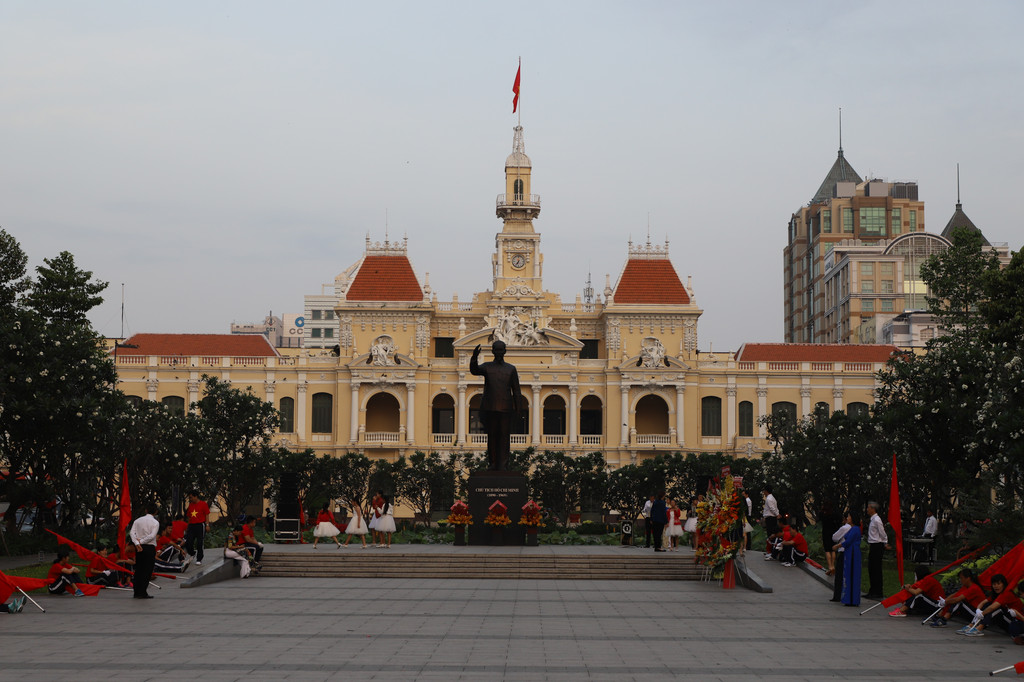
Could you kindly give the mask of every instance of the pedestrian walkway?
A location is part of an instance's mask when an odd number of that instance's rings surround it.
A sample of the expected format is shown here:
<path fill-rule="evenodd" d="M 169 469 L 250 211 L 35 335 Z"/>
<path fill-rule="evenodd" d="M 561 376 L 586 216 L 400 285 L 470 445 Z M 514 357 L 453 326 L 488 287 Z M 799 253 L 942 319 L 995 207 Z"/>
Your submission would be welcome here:
<path fill-rule="evenodd" d="M 449 580 L 260 578 L 227 581 L 192 589 L 176 589 L 173 582 L 163 580 L 154 600 L 134 600 L 125 592 L 91 598 L 35 596 L 48 609 L 45 614 L 27 608 L 23 614 L 0 616 L 0 637 L 5 655 L 0 678 L 24 680 L 178 680 L 559 680 L 819 680 L 823 679 L 942 680 L 987 679 L 987 671 L 1023 660 L 1024 652 L 1001 635 L 970 639 L 918 625 L 919 619 L 888 619 L 880 609 L 859 617 L 858 610 L 829 603 L 830 591 L 800 570 L 764 561 L 755 552 L 749 565 L 774 591 L 766 594 L 704 582 L 463 579 L 456 572 Z M 541 551 L 620 551 L 646 555 L 642 549 L 539 548 Z M 386 561 L 388 550 L 366 550 Z M 505 553 L 519 548 L 471 548 Z"/>

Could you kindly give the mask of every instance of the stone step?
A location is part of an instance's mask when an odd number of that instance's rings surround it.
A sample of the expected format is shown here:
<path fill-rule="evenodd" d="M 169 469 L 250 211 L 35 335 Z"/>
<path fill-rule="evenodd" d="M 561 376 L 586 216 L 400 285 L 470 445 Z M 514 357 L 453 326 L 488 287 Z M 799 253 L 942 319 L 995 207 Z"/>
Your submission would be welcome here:
<path fill-rule="evenodd" d="M 278 577 L 302 577 L 427 578 L 448 579 L 452 578 L 587 579 L 599 580 L 634 579 L 659 580 L 701 580 L 704 575 L 703 569 L 694 564 L 691 557 L 582 555 L 572 556 L 533 556 L 518 554 L 471 554 L 459 552 L 433 554 L 364 552 L 360 549 L 327 550 L 322 553 L 268 553 L 264 555 L 262 575 Z"/>

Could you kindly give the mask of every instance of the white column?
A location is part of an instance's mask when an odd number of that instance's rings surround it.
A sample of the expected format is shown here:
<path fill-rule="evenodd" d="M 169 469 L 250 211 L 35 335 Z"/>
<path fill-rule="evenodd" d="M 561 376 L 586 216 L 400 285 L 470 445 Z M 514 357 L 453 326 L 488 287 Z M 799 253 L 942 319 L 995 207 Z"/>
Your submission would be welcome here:
<path fill-rule="evenodd" d="M 676 386 L 676 429 L 677 443 L 679 447 L 685 447 L 685 421 L 686 417 L 684 396 L 685 392 L 685 385 L 680 384 Z"/>
<path fill-rule="evenodd" d="M 758 405 L 758 413 L 755 417 L 756 422 L 761 420 L 759 419 L 767 413 L 767 405 L 766 400 L 768 387 L 762 386 L 757 387 Z M 763 439 L 766 437 L 766 428 L 763 424 L 759 424 L 759 437 Z"/>
<path fill-rule="evenodd" d="M 273 380 L 265 380 L 265 400 L 272 405 L 276 404 L 275 403 L 275 396 L 276 382 Z"/>
<path fill-rule="evenodd" d="M 195 380 L 190 380 L 187 384 L 188 397 L 185 408 L 186 408 L 186 412 L 191 412 L 191 405 L 199 400 L 199 396 L 198 396 L 200 385 L 199 381 Z M 273 383 L 270 381 L 270 401 L 273 405 Z"/>
<path fill-rule="evenodd" d="M 406 435 L 408 444 L 411 446 L 415 444 L 415 382 L 408 382 L 407 387 L 406 426 Z"/>
<path fill-rule="evenodd" d="M 466 400 L 466 385 L 458 385 L 457 413 L 456 415 L 457 429 L 457 440 L 459 444 L 465 445 L 467 438 L 467 420 L 468 414 Z"/>
<path fill-rule="evenodd" d="M 355 444 L 358 440 L 359 426 L 359 406 L 360 384 L 357 380 L 353 379 L 351 385 L 350 410 L 350 434 L 349 438 L 351 444 Z"/>
<path fill-rule="evenodd" d="M 541 444 L 541 430 L 542 432 L 541 417 L 542 413 L 540 399 L 541 386 L 538 384 L 532 384 L 532 402 L 531 406 L 532 420 L 532 425 L 531 429 L 532 435 L 532 444 L 537 445 Z"/>
<path fill-rule="evenodd" d="M 577 385 L 570 386 L 569 415 L 568 424 L 569 444 L 578 444 L 578 400 Z"/>
<path fill-rule="evenodd" d="M 156 401 L 156 397 L 159 384 L 159 380 L 152 378 L 146 381 L 147 399 L 151 401 Z"/>
<path fill-rule="evenodd" d="M 736 436 L 736 402 L 737 388 L 733 385 L 726 388 L 727 400 L 726 425 L 725 434 L 727 439 L 726 443 L 734 443 Z"/>
<path fill-rule="evenodd" d="M 800 389 L 801 399 L 801 417 L 811 414 L 811 397 L 812 389 L 808 386 L 804 386 Z"/>
<path fill-rule="evenodd" d="M 306 441 L 306 395 L 308 386 L 303 378 L 300 378 L 297 384 L 296 409 L 297 407 L 296 422 L 296 428 L 298 439 L 300 443 Z"/>
<path fill-rule="evenodd" d="M 838 385 L 833 388 L 833 411 L 843 410 L 843 405 L 844 389 Z"/>
<path fill-rule="evenodd" d="M 623 384 L 620 388 L 620 420 L 621 424 L 620 437 L 620 445 L 625 446 L 628 444 L 630 431 L 629 422 L 629 385 Z"/>

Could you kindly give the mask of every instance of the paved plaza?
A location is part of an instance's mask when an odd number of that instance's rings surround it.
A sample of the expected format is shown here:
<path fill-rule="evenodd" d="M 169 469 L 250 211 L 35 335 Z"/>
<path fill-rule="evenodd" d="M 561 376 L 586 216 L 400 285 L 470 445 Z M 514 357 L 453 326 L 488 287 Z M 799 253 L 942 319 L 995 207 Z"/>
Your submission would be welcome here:
<path fill-rule="evenodd" d="M 48 610 L 44 615 L 28 604 L 23 614 L 0 616 L 0 680 L 466 680 L 746 680 L 751 679 L 814 680 L 825 679 L 948 680 L 987 679 L 990 670 L 1024 660 L 1024 651 L 1002 634 L 973 639 L 919 625 L 920 619 L 890 619 L 879 608 L 861 617 L 856 609 L 829 603 L 830 591 L 802 570 L 764 561 L 756 553 L 750 566 L 774 591 L 764 594 L 742 589 L 722 590 L 717 583 L 670 581 L 505 580 L 464 579 L 454 574 L 451 580 L 253 578 L 182 590 L 166 579 L 153 600 L 133 600 L 127 592 L 108 592 L 91 599 L 32 594 Z M 375 554 L 386 563 L 387 550 L 341 550 Z M 689 553 L 670 555 L 690 562 Z M 608 548 L 619 553 L 644 550 Z M 313 551 L 306 545 L 291 551 Z"/>

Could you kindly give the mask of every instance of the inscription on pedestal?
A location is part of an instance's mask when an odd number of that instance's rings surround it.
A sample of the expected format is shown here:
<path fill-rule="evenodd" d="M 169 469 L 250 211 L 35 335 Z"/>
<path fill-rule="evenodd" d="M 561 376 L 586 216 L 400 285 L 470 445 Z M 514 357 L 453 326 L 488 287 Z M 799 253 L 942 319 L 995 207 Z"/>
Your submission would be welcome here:
<path fill-rule="evenodd" d="M 468 481 L 468 502 L 473 521 L 468 530 L 468 545 L 490 545 L 492 536 L 491 527 L 483 523 L 490 507 L 497 499 L 506 505 L 511 524 L 505 527 L 502 536 L 504 545 L 522 546 L 524 539 L 524 529 L 518 523 L 522 513 L 521 509 L 530 496 L 527 478 L 518 472 L 486 471 L 470 474 Z"/>

